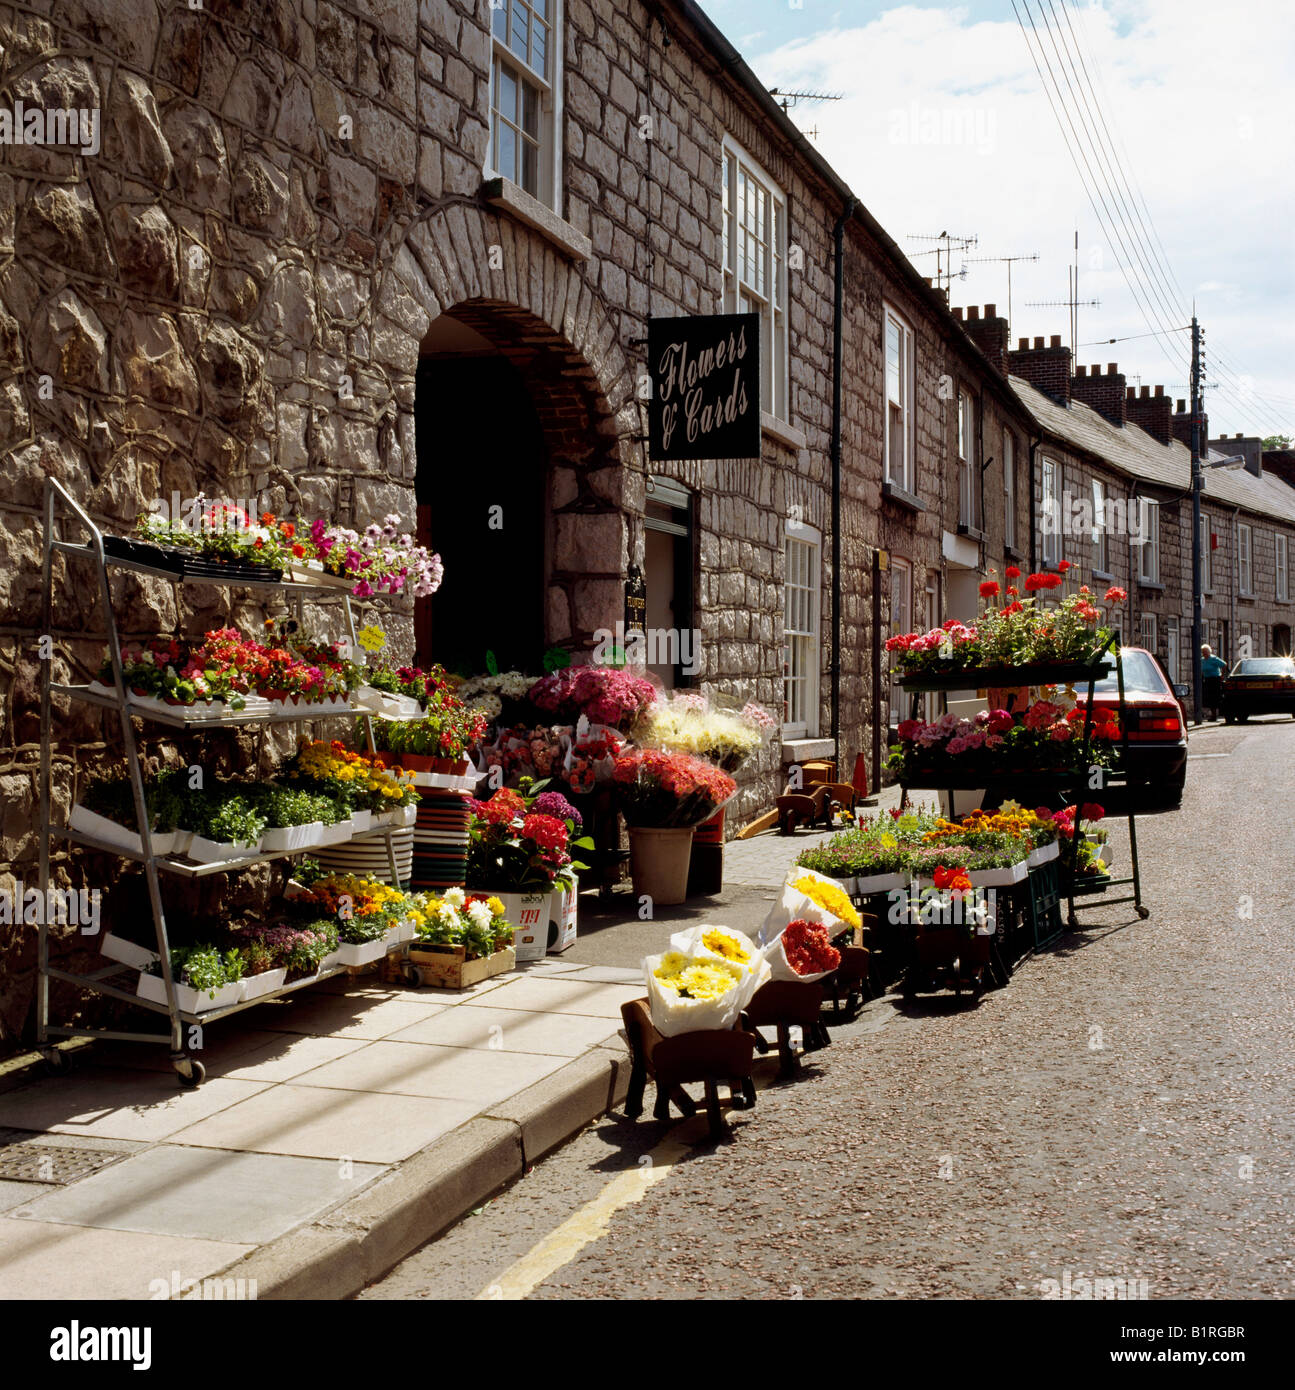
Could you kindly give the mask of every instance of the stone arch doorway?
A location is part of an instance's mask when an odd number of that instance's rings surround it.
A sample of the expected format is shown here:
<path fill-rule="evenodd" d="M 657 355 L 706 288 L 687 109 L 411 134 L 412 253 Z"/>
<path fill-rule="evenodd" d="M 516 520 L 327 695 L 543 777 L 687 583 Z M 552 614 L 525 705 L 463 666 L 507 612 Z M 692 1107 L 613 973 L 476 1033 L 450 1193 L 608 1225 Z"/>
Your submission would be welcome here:
<path fill-rule="evenodd" d="M 485 552 L 460 549 L 459 565 L 507 564 L 510 553 L 522 555 L 528 573 L 535 572 L 535 544 L 543 545 L 537 619 L 529 593 L 515 613 L 475 609 L 477 668 L 497 634 L 511 625 L 526 633 L 522 646 L 586 651 L 598 632 L 624 617 L 624 584 L 632 547 L 640 551 L 645 487 L 632 366 L 620 342 L 621 330 L 577 261 L 562 253 L 542 235 L 488 208 L 457 203 L 433 209 L 405 229 L 391 248 L 377 297 L 376 354 L 395 368 L 407 478 L 414 472 L 423 538 L 439 546 L 454 518 L 442 502 L 446 469 L 472 470 L 475 460 L 503 456 L 492 490 L 504 492 L 502 529 L 488 532 Z M 434 659 L 438 611 L 455 591 L 449 559 L 441 593 L 417 606 L 418 657 Z M 490 403 L 489 410 L 465 411 L 454 390 L 456 372 Z M 516 406 L 516 418 L 502 414 L 509 402 Z M 482 383 L 493 373 L 494 393 Z"/>
<path fill-rule="evenodd" d="M 597 628 L 613 625 L 621 615 L 630 529 L 625 515 L 626 473 L 614 421 L 588 366 L 561 337 L 513 304 L 472 300 L 433 319 L 420 347 L 415 399 L 417 455 L 416 485 L 420 535 L 445 561 L 445 580 L 438 594 L 417 606 L 416 630 L 419 659 L 462 671 L 482 671 L 489 650 L 503 668 L 540 672 L 546 650 L 556 646 L 578 652 L 589 645 Z"/>

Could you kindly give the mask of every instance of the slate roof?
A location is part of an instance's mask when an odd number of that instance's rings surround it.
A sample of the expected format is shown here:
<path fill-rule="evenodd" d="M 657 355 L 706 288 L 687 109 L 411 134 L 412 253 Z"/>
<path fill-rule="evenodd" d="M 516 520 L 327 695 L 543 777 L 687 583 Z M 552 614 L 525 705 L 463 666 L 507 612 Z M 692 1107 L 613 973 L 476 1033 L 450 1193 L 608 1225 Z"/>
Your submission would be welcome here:
<path fill-rule="evenodd" d="M 1012 376 L 1008 379 L 1016 396 L 1035 419 L 1042 432 L 1095 457 L 1131 478 L 1185 493 L 1190 487 L 1190 450 L 1179 441 L 1163 445 L 1136 425 L 1116 426 L 1083 402 L 1073 402 L 1067 409 L 1020 377 Z M 1295 488 L 1271 473 L 1259 478 L 1244 470 L 1205 469 L 1203 499 L 1295 524 Z M 1229 456 L 1208 449 L 1203 461 L 1218 460 Z"/>

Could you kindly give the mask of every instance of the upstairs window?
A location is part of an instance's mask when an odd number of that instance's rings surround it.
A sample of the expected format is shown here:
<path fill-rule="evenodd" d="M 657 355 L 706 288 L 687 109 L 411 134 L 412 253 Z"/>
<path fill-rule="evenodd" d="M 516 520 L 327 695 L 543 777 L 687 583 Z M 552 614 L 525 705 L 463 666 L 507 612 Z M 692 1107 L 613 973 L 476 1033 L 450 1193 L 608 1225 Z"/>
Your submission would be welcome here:
<path fill-rule="evenodd" d="M 1252 546 L 1252 527 L 1241 523 L 1238 528 L 1238 553 L 1239 593 L 1244 596 L 1252 596 L 1254 592 L 1253 579 Z"/>
<path fill-rule="evenodd" d="M 724 313 L 756 313 L 760 319 L 762 386 L 761 409 L 781 420 L 789 420 L 788 400 L 787 253 L 787 218 L 785 197 L 771 179 L 732 142 L 724 140 L 722 168 L 723 273 Z"/>
<path fill-rule="evenodd" d="M 490 106 L 491 120 L 488 173 L 506 178 L 558 212 L 557 138 L 560 130 L 560 0 L 503 0 L 491 9 L 493 48 Z"/>
<path fill-rule="evenodd" d="M 1278 602 L 1287 602 L 1290 598 L 1289 569 L 1289 551 L 1288 536 L 1278 533 L 1275 537 L 1275 564 L 1276 598 Z"/>
<path fill-rule="evenodd" d="M 1015 462 L 1015 437 L 1005 430 L 1003 437 L 1004 522 L 1004 545 L 1009 550 L 1014 550 L 1016 545 L 1016 485 Z"/>
<path fill-rule="evenodd" d="M 961 526 L 976 530 L 981 530 L 981 482 L 976 424 L 976 399 L 970 391 L 961 388 L 958 393 L 958 450 L 959 472 L 959 521 Z"/>
<path fill-rule="evenodd" d="M 1158 584 L 1160 580 L 1160 509 L 1158 501 L 1145 500 L 1144 504 L 1143 519 L 1144 529 L 1140 537 L 1141 543 L 1139 547 L 1139 577 L 1141 581 L 1150 584 Z"/>
<path fill-rule="evenodd" d="M 1104 574 L 1109 572 L 1109 553 L 1108 532 L 1106 522 L 1106 495 L 1104 482 L 1094 479 L 1092 485 L 1093 525 L 1092 529 L 1093 553 L 1093 570 Z"/>
<path fill-rule="evenodd" d="M 783 738 L 815 737 L 818 732 L 818 679 L 820 644 L 819 633 L 821 570 L 821 537 L 814 529 L 799 523 L 788 523 L 785 540 L 784 625 L 784 695 Z"/>
<path fill-rule="evenodd" d="M 1045 458 L 1041 460 L 1040 475 L 1041 494 L 1040 503 L 1041 556 L 1044 567 L 1055 567 L 1061 556 L 1060 529 L 1060 512 L 1057 494 L 1057 466 L 1054 460 Z"/>
<path fill-rule="evenodd" d="M 914 340 L 912 331 L 906 322 L 892 310 L 886 309 L 884 317 L 884 339 L 886 410 L 884 425 L 885 471 L 886 481 L 910 494 L 916 494 L 913 400 L 914 388 Z"/>

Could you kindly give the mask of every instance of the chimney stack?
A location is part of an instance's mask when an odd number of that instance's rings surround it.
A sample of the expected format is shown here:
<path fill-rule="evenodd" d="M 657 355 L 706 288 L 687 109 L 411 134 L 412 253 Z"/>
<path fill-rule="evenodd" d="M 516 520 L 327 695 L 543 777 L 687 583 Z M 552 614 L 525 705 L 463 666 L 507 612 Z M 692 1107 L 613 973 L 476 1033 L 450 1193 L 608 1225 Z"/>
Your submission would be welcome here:
<path fill-rule="evenodd" d="M 1118 364 L 1112 363 L 1107 365 L 1105 375 L 1100 364 L 1093 364 L 1085 377 L 1082 367 L 1076 369 L 1076 373 L 1070 384 L 1072 399 L 1083 402 L 1113 424 L 1122 427 L 1126 424 L 1126 393 L 1125 376 L 1118 371 Z"/>
<path fill-rule="evenodd" d="M 1068 406 L 1071 398 L 1071 356 L 1069 348 L 1062 346 L 1060 335 L 1052 335 L 1049 346 L 1045 347 L 1043 337 L 1034 337 L 1032 346 L 1029 338 L 1020 338 L 1018 349 L 1007 354 L 1008 369 L 1010 373 L 1024 379 L 1037 390 L 1064 406 Z"/>
<path fill-rule="evenodd" d="M 1220 440 L 1210 441 L 1210 447 L 1229 456 L 1241 455 L 1245 461 L 1244 466 L 1247 471 L 1257 478 L 1262 478 L 1263 474 L 1262 458 L 1263 454 L 1262 438 L 1257 436 L 1246 436 L 1239 431 L 1233 440 L 1224 435 Z"/>
<path fill-rule="evenodd" d="M 983 318 L 979 306 L 971 306 L 967 308 L 963 325 L 967 335 L 1000 375 L 1006 376 L 1008 372 L 1009 340 L 1009 326 L 1007 320 L 997 316 L 996 305 L 984 305 Z"/>
<path fill-rule="evenodd" d="M 1144 385 L 1137 393 L 1131 386 L 1126 393 L 1126 418 L 1128 423 L 1139 427 L 1163 445 L 1168 446 L 1174 438 L 1172 422 L 1172 401 L 1164 392 L 1163 386 L 1157 386 L 1153 396 L 1150 388 Z"/>
<path fill-rule="evenodd" d="M 1188 401 L 1178 400 L 1176 412 L 1171 418 L 1173 437 L 1190 449 L 1191 445 L 1191 415 Z M 1200 437 L 1200 446 L 1203 452 L 1207 446 L 1208 434 L 1208 415 L 1203 415 Z"/>

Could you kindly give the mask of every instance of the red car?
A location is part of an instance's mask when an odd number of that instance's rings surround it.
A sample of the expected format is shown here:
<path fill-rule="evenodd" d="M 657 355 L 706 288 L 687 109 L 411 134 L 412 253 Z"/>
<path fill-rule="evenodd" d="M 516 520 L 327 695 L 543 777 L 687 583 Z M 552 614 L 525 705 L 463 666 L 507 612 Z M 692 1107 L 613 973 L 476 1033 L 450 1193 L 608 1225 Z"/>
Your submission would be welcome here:
<path fill-rule="evenodd" d="M 1181 804 L 1185 784 L 1187 753 L 1187 715 L 1156 655 L 1142 648 L 1125 647 L 1121 648 L 1124 676 L 1128 746 L 1126 773 L 1131 786 L 1140 788 L 1154 805 L 1170 810 Z M 1094 711 L 1115 713 L 1118 709 L 1118 685 L 1113 658 L 1107 657 L 1107 674 L 1094 685 Z M 1087 686 L 1075 686 L 1081 706 L 1087 701 Z"/>

